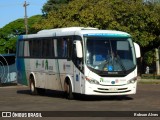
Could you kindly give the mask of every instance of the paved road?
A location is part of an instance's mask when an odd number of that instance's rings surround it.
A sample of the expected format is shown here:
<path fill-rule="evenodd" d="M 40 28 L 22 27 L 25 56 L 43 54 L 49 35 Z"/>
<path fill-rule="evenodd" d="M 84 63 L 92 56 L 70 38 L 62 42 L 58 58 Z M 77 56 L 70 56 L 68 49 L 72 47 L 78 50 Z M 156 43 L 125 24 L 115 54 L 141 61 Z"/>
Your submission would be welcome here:
<path fill-rule="evenodd" d="M 160 85 L 159 85 L 138 84 L 137 94 L 135 95 L 131 95 L 127 97 L 123 98 L 108 97 L 84 96 L 79 96 L 74 100 L 68 100 L 64 98 L 63 97 L 62 93 L 57 92 L 53 91 L 47 91 L 46 95 L 31 96 L 28 87 L 23 86 L 1 87 L 0 88 L 0 111 L 125 111 L 123 112 L 130 111 L 160 111 Z M 115 118 L 111 117 L 110 120 L 114 119 L 123 120 L 128 118 L 124 117 L 126 118 L 119 117 L 121 118 Z M 145 118 L 139 117 L 135 119 L 140 119 L 140 120 L 145 119 L 145 120 L 150 119 L 149 117 Z M 70 118 L 66 117 L 65 119 L 71 120 L 75 117 Z M 96 119 L 100 119 L 99 117 L 90 118 L 92 119 L 92 120 Z M 101 119 L 107 120 L 107 118 L 105 117 L 101 117 Z M 63 120 L 64 118 L 57 117 L 56 119 L 60 119 Z M 88 117 L 84 117 L 82 118 L 88 120 L 89 118 Z M 160 118 L 152 117 L 152 119 L 160 119 Z M 130 119 L 134 119 L 136 118 L 132 117 Z M 77 119 L 83 119 L 81 118 L 75 118 Z M 52 118 L 47 118 L 50 119 Z"/>

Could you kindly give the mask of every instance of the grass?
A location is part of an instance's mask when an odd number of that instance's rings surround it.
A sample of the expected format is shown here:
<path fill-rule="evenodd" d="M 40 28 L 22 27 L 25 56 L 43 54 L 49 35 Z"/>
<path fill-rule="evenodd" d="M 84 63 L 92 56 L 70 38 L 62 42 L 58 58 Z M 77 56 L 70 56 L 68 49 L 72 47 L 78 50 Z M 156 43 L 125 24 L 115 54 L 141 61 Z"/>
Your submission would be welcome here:
<path fill-rule="evenodd" d="M 160 75 L 152 74 L 142 74 L 140 80 L 139 78 L 138 83 L 143 84 L 160 84 Z"/>
<path fill-rule="evenodd" d="M 160 75 L 152 74 L 142 74 L 141 77 L 143 79 L 160 79 Z"/>
<path fill-rule="evenodd" d="M 160 84 L 160 79 L 140 79 L 139 78 L 138 83 L 143 84 Z"/>

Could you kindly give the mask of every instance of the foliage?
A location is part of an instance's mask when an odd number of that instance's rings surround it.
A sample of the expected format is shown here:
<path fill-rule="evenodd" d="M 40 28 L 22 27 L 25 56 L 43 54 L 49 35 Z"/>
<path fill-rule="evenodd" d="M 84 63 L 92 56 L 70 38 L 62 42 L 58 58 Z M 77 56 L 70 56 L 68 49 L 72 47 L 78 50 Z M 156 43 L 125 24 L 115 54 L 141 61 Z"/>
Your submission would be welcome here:
<path fill-rule="evenodd" d="M 63 5 L 70 3 L 68 2 L 72 0 L 48 0 L 47 4 L 46 2 L 42 9 L 43 14 L 49 14 L 47 13 L 54 10 L 55 11 L 56 11 Z"/>
<path fill-rule="evenodd" d="M 38 32 L 39 30 L 34 27 L 34 24 L 38 23 L 41 24 L 40 21 L 42 20 L 42 16 L 40 15 L 36 15 L 31 17 L 28 19 L 28 24 L 29 34 L 33 34 Z"/>
<path fill-rule="evenodd" d="M 136 42 L 141 46 L 142 56 L 147 52 L 154 48 L 154 47 L 158 47 L 160 43 L 160 5 L 158 4 L 145 4 L 140 0 L 107 0 L 81 0 L 79 3 L 79 0 L 71 0 L 73 1 L 69 2 L 67 6 L 62 6 L 58 9 L 55 11 L 56 10 L 49 11 L 47 18 L 40 21 L 44 24 L 37 24 L 34 26 L 38 29 L 46 29 L 57 28 L 73 26 L 85 26 L 96 27 L 102 29 L 108 29 L 124 31 L 129 33 L 132 35 L 134 42 Z M 150 54 L 145 54 L 150 56 L 151 58 Z"/>
<path fill-rule="evenodd" d="M 11 52 L 15 52 L 15 48 L 16 44 L 15 44 L 16 42 L 17 34 L 24 33 L 22 26 L 23 22 L 23 21 L 22 19 L 19 19 L 15 21 L 10 23 L 1 29 L 0 30 L 0 47 L 1 45 L 0 53 L 8 53 L 9 51 Z"/>
<path fill-rule="evenodd" d="M 15 53 L 16 49 L 16 41 L 18 37 L 18 35 L 20 35 L 25 34 L 24 19 L 18 19 L 8 24 L 2 28 L 0 30 L 0 54 L 5 53 L 9 53 L 7 52 L 14 53 Z M 33 26 L 34 24 L 40 20 L 41 20 L 42 17 L 39 15 L 35 15 L 37 16 L 33 16 L 28 19 L 29 34 L 30 33 L 36 33 L 37 31 Z"/>
<path fill-rule="evenodd" d="M 146 52 L 144 55 L 144 60 L 146 65 L 150 66 L 151 65 L 156 61 L 155 50 L 153 50 Z"/>
<path fill-rule="evenodd" d="M 158 7 L 154 5 L 144 5 L 141 0 L 134 1 L 126 0 L 127 1 L 119 0 L 89 0 L 91 1 L 85 0 L 81 0 L 81 2 L 78 1 L 80 0 L 72 0 L 67 6 L 63 6 L 56 11 L 52 11 L 48 13 L 48 18 L 42 21 L 45 24 L 35 26 L 41 29 L 50 28 L 64 27 L 75 26 L 86 26 L 97 27 L 101 29 L 112 29 L 125 31 L 130 33 L 133 37 L 135 42 L 139 43 L 142 47 L 145 47 L 151 44 L 150 43 L 157 40 L 157 36 L 159 36 L 160 24 L 159 7 Z"/>
<path fill-rule="evenodd" d="M 38 16 L 31 17 L 28 21 L 29 23 L 29 29 L 30 33 L 35 33 L 39 30 L 44 29 L 48 29 L 66 27 L 75 26 L 96 27 L 100 29 L 107 29 L 124 31 L 129 33 L 132 35 L 134 42 L 137 42 L 141 46 L 142 56 L 146 62 L 146 63 L 150 64 L 155 61 L 150 59 L 153 55 L 149 52 L 154 48 L 159 47 L 160 41 L 160 4 L 146 4 L 141 1 L 143 0 L 86 0 L 48 0 L 48 2 L 43 6 L 42 11 L 48 15 L 44 17 Z M 9 41 L 8 36 L 14 34 L 12 35 L 18 34 L 24 34 L 24 20 L 18 20 L 5 26 L 4 28 L 0 29 L 0 45 L 5 43 Z M 2 47 L 0 51 L 1 52 Z"/>

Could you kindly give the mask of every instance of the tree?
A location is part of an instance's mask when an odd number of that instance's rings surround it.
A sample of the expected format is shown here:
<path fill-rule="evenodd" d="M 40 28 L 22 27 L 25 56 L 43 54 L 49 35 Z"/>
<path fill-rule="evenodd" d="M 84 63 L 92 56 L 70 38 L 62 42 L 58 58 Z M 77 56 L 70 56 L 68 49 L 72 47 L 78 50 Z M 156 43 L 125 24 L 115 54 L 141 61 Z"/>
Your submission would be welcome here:
<path fill-rule="evenodd" d="M 0 30 L 0 54 L 5 53 L 9 53 L 7 52 L 14 53 L 15 53 L 16 49 L 16 42 L 18 38 L 18 35 L 26 34 L 25 33 L 24 19 L 18 19 L 8 24 L 2 28 Z M 36 33 L 38 30 L 33 27 L 35 23 L 39 21 L 39 19 L 40 21 L 42 17 L 39 15 L 35 15 L 37 16 L 33 16 L 28 19 L 29 31 L 30 34 Z"/>
<path fill-rule="evenodd" d="M 76 0 L 48 0 L 48 2 L 43 6 L 42 11 L 47 13 L 47 17 L 43 18 L 40 16 L 36 16 L 29 18 L 29 33 L 35 33 L 39 30 L 44 29 L 48 29 L 65 27 L 76 26 L 92 27 L 96 27 L 100 29 L 107 29 L 124 31 L 129 33 L 132 35 L 134 42 L 137 42 L 141 46 L 142 58 L 145 54 L 146 63 L 151 64 L 151 52 L 153 48 L 158 48 L 160 43 L 160 4 L 145 4 L 140 0 L 102 0 L 80 0 L 82 1 Z M 24 22 L 16 20 L 15 26 L 10 24 L 1 29 L 0 30 L 0 45 L 5 44 L 9 40 L 8 36 L 12 36 L 16 33 L 23 34 L 24 32 L 24 25 L 19 26 Z M 6 44 L 6 48 L 9 48 Z M 0 50 L 1 51 L 2 47 Z"/>
<path fill-rule="evenodd" d="M 132 35 L 134 42 L 136 42 L 141 46 L 142 56 L 146 55 L 145 56 L 146 63 L 152 64 L 149 62 L 147 62 L 151 56 L 150 55 L 152 54 L 145 54 L 146 53 L 159 46 L 160 42 L 160 35 L 159 37 L 160 29 L 160 4 L 145 4 L 140 0 L 106 0 L 81 0 L 81 2 L 78 1 L 80 0 L 72 0 L 66 5 L 60 7 L 56 10 L 49 11 L 48 14 L 47 18 L 42 20 L 42 25 L 39 24 L 35 25 L 36 28 L 41 29 L 62 28 L 61 27 L 77 26 L 96 27 L 102 29 L 107 29 L 124 31 L 129 33 Z"/>
<path fill-rule="evenodd" d="M 19 19 L 15 21 L 8 24 L 4 27 L 0 29 L 0 47 L 1 45 L 0 53 L 2 53 L 15 52 L 16 40 L 18 34 L 20 34 L 24 33 L 22 25 L 24 21 L 22 20 L 24 19 Z"/>
<path fill-rule="evenodd" d="M 33 34 L 38 32 L 40 30 L 38 29 L 37 29 L 33 26 L 37 23 L 41 24 L 41 20 L 44 18 L 40 15 L 36 15 L 31 17 L 28 19 L 28 24 L 29 34 Z"/>
<path fill-rule="evenodd" d="M 69 1 L 72 1 L 70 0 L 48 0 L 47 3 L 45 3 L 42 9 L 43 14 L 47 14 L 51 11 L 57 11 L 61 6 L 69 3 Z"/>
<path fill-rule="evenodd" d="M 133 36 L 134 41 L 140 44 L 142 48 L 142 49 L 147 50 L 143 48 L 150 47 L 155 42 L 159 43 L 159 39 L 160 22 L 159 9 L 160 7 L 153 5 L 147 5 L 143 4 L 141 0 L 132 1 L 128 0 L 89 0 L 81 0 L 81 3 L 77 0 L 72 0 L 74 1 L 69 2 L 67 6 L 63 6 L 56 11 L 52 11 L 48 13 L 48 18 L 42 21 L 43 25 L 37 25 L 40 29 L 51 28 L 61 27 L 76 26 L 86 26 L 97 27 L 101 29 L 111 29 L 125 31 L 129 33 Z"/>

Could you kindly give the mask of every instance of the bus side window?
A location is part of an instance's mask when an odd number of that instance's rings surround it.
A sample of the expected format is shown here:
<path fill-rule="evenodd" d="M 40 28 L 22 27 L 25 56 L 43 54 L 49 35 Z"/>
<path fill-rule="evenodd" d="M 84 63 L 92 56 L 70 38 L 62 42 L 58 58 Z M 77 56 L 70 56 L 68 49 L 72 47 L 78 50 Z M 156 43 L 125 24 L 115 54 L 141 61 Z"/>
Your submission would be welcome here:
<path fill-rule="evenodd" d="M 57 41 L 57 56 L 58 58 L 62 58 L 63 52 L 63 43 L 61 38 L 60 37 Z"/>
<path fill-rule="evenodd" d="M 64 38 L 62 40 L 62 57 L 66 58 L 67 56 L 68 49 L 66 48 L 68 47 L 67 40 L 68 39 Z"/>
<path fill-rule="evenodd" d="M 57 42 L 58 50 L 58 57 L 63 58 L 67 57 L 66 56 L 67 50 L 67 42 L 64 38 L 60 38 Z"/>
<path fill-rule="evenodd" d="M 23 57 L 24 55 L 24 48 L 23 50 L 24 46 L 24 41 L 19 41 L 19 51 L 18 49 L 19 53 L 18 51 L 18 56 Z"/>
<path fill-rule="evenodd" d="M 54 45 L 55 43 L 57 47 L 57 57 L 62 58 L 68 58 L 70 53 L 69 52 L 69 46 L 70 38 L 68 37 L 64 37 L 62 38 L 57 39 L 59 40 L 54 41 Z"/>
<path fill-rule="evenodd" d="M 58 57 L 57 44 L 57 39 L 53 39 L 54 51 L 55 58 L 56 57 Z"/>
<path fill-rule="evenodd" d="M 24 57 L 29 57 L 30 55 L 29 42 L 30 41 L 24 41 Z"/>
<path fill-rule="evenodd" d="M 52 55 L 50 56 L 55 57 L 55 51 L 54 46 L 55 42 L 54 44 L 54 39 L 52 39 L 51 42 L 51 51 Z"/>
<path fill-rule="evenodd" d="M 42 57 L 48 57 L 48 58 L 52 57 L 52 49 L 51 51 L 52 47 L 52 39 L 48 38 L 46 38 L 42 40 Z"/>
<path fill-rule="evenodd" d="M 52 44 L 52 52 L 53 52 L 55 57 L 60 58 L 69 58 L 71 55 L 71 51 L 72 43 L 71 39 L 72 41 L 71 37 L 66 37 L 68 36 L 64 37 L 55 38 L 51 41 L 53 41 Z"/>
<path fill-rule="evenodd" d="M 41 41 L 40 40 L 36 40 L 35 43 L 34 48 L 35 46 L 35 52 L 34 50 L 35 54 L 34 52 L 36 58 L 37 56 L 38 58 L 41 57 L 41 48 L 40 50 L 41 46 Z"/>
<path fill-rule="evenodd" d="M 73 48 L 72 44 L 73 40 L 72 42 L 72 37 L 68 37 L 67 40 L 67 57 L 69 61 L 71 59 L 71 55 L 73 51 L 72 50 L 72 46 Z"/>
<path fill-rule="evenodd" d="M 29 51 L 25 52 L 25 55 L 28 56 L 30 55 L 32 58 L 37 58 L 41 57 L 41 48 L 40 50 L 41 46 L 41 41 L 37 39 L 34 39 L 30 40 L 28 45 L 27 47 L 27 42 L 25 43 L 26 47 L 25 45 L 26 49 L 25 49 L 26 51 L 28 47 L 29 49 Z"/>
<path fill-rule="evenodd" d="M 63 57 L 68 58 L 70 59 L 71 55 L 72 42 L 72 38 L 70 37 L 66 37 L 64 38 L 63 39 Z"/>
<path fill-rule="evenodd" d="M 33 46 L 32 42 L 33 44 L 32 40 L 29 40 L 29 47 L 30 53 L 30 57 L 33 57 Z"/>

